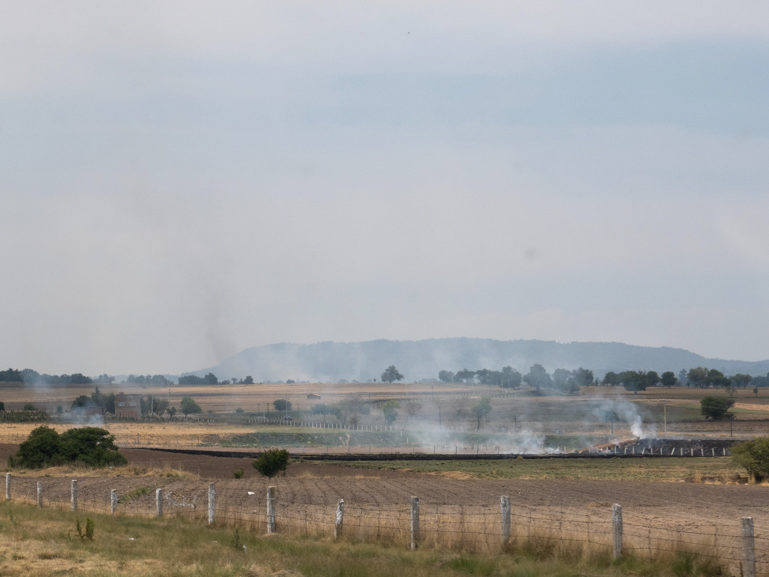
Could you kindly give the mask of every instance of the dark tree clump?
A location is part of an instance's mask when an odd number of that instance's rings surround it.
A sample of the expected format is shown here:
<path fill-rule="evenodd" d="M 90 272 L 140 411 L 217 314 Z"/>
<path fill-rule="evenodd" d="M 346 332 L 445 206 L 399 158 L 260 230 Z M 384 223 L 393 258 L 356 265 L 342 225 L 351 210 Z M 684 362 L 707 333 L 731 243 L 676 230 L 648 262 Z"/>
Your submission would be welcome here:
<path fill-rule="evenodd" d="M 262 474 L 270 478 L 274 476 L 280 472 L 285 471 L 289 460 L 289 455 L 288 451 L 280 449 L 271 449 L 264 452 L 256 459 L 252 463 L 253 467 Z"/>
<path fill-rule="evenodd" d="M 127 462 L 124 456 L 120 454 L 113 437 L 108 431 L 95 427 L 84 427 L 69 430 L 60 435 L 52 427 L 40 426 L 33 430 L 26 441 L 21 444 L 17 453 L 8 460 L 11 467 L 41 468 L 72 463 L 80 463 L 88 466 L 99 467 L 123 465 Z"/>

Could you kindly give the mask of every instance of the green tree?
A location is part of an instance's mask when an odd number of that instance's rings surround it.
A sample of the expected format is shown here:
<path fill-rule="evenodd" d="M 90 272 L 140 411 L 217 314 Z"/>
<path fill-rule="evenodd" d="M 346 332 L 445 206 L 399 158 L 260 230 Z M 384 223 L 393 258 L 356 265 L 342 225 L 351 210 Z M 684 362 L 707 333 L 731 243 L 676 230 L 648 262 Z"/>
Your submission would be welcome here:
<path fill-rule="evenodd" d="M 720 420 L 726 417 L 729 409 L 734 404 L 734 400 L 724 397 L 708 396 L 701 399 L 701 413 L 707 420 Z"/>
<path fill-rule="evenodd" d="M 46 426 L 41 426 L 33 430 L 27 439 L 21 444 L 17 453 L 9 459 L 9 464 L 13 467 L 19 467 L 40 468 L 78 462 L 95 467 L 99 467 L 126 464 L 126 458 L 120 454 L 114 442 L 114 437 L 106 430 L 94 427 L 84 427 L 71 429 L 60 435 L 53 429 Z"/>
<path fill-rule="evenodd" d="M 671 371 L 664 371 L 661 376 L 661 382 L 664 387 L 673 387 L 677 382 L 676 374 Z"/>
<path fill-rule="evenodd" d="M 201 408 L 191 397 L 186 396 L 181 399 L 180 405 L 182 413 L 186 416 L 190 414 L 195 414 L 203 412 Z"/>
<path fill-rule="evenodd" d="M 732 446 L 731 451 L 733 461 L 738 465 L 745 468 L 753 481 L 758 483 L 769 475 L 769 437 L 760 437 L 755 439 L 738 443 Z"/>
<path fill-rule="evenodd" d="M 502 381 L 501 386 L 505 388 L 517 388 L 521 386 L 522 380 L 522 375 L 515 369 L 510 366 L 505 366 L 502 370 Z"/>
<path fill-rule="evenodd" d="M 745 388 L 749 385 L 752 380 L 752 376 L 748 374 L 740 373 L 733 375 L 731 379 L 735 386 L 738 387 Z"/>
<path fill-rule="evenodd" d="M 476 420 L 476 431 L 480 430 L 482 421 L 492 410 L 490 399 L 489 397 L 482 397 L 471 409 L 471 411 Z"/>
<path fill-rule="evenodd" d="M 530 367 L 529 372 L 523 377 L 523 381 L 527 383 L 530 386 L 536 389 L 548 388 L 552 387 L 552 381 L 551 377 L 544 367 L 540 364 L 535 364 Z"/>
<path fill-rule="evenodd" d="M 277 411 L 290 411 L 292 407 L 291 402 L 285 399 L 278 399 L 273 402 L 274 409 Z"/>
<path fill-rule="evenodd" d="M 695 387 L 703 387 L 707 384 L 708 378 L 708 370 L 703 367 L 697 367 L 689 370 L 687 374 L 687 383 Z"/>
<path fill-rule="evenodd" d="M 81 427 L 69 430 L 60 435 L 62 453 L 68 462 L 80 462 L 93 467 L 117 466 L 126 464 L 126 458 L 120 454 L 118 449 L 114 442 L 114 437 L 107 430 L 95 427 Z"/>
<path fill-rule="evenodd" d="M 441 370 L 438 374 L 439 381 L 446 383 L 450 383 L 454 382 L 455 376 L 453 372 L 445 370 Z"/>
<path fill-rule="evenodd" d="M 47 426 L 41 426 L 32 430 L 27 439 L 19 445 L 19 449 L 15 455 L 9 458 L 10 467 L 20 467 L 39 468 L 64 464 L 65 459 L 62 453 L 62 446 L 60 436 L 55 430 Z"/>
<path fill-rule="evenodd" d="M 577 387 L 583 387 L 592 385 L 594 381 L 594 375 L 592 370 L 586 369 L 581 367 L 573 371 L 573 376 L 574 382 Z"/>
<path fill-rule="evenodd" d="M 381 409 L 384 416 L 385 422 L 387 425 L 391 425 L 397 419 L 398 413 L 397 408 L 399 408 L 399 402 L 396 400 L 389 400 L 384 403 L 383 404 Z"/>
<path fill-rule="evenodd" d="M 1 412 L 5 411 L 5 407 L 4 402 L 0 401 L 0 412 Z"/>
<path fill-rule="evenodd" d="M 391 383 L 393 382 L 402 380 L 404 377 L 397 369 L 394 365 L 391 365 L 385 369 L 381 376 L 381 381 Z"/>
<path fill-rule="evenodd" d="M 280 449 L 271 449 L 262 453 L 252 462 L 252 466 L 264 476 L 271 478 L 286 469 L 289 459 L 289 455 L 288 451 Z"/>

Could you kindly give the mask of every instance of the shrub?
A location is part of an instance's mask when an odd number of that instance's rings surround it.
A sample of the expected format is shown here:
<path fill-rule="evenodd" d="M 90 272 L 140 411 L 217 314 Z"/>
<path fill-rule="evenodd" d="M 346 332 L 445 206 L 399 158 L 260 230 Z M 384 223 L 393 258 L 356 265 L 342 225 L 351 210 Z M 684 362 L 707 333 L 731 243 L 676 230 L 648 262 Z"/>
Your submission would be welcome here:
<path fill-rule="evenodd" d="M 731 449 L 733 461 L 738 465 L 746 469 L 748 473 L 754 481 L 759 481 L 768 476 L 769 476 L 769 437 L 762 437 L 735 444 Z"/>
<path fill-rule="evenodd" d="M 119 453 L 114 441 L 114 437 L 106 430 L 94 427 L 85 427 L 72 429 L 60 435 L 52 428 L 45 426 L 40 426 L 33 430 L 26 441 L 22 442 L 16 455 L 9 459 L 10 466 L 17 467 L 40 468 L 78 462 L 94 467 L 100 467 L 126 464 L 126 458 Z"/>
<path fill-rule="evenodd" d="M 701 400 L 701 413 L 706 419 L 713 420 L 720 420 L 726 417 L 729 409 L 734 404 L 734 400 L 725 397 L 707 396 Z"/>
<path fill-rule="evenodd" d="M 277 411 L 290 411 L 292 407 L 291 402 L 285 399 L 278 399 L 273 402 L 274 409 Z"/>
<path fill-rule="evenodd" d="M 282 471 L 285 471 L 288 463 L 289 457 L 288 451 L 280 449 L 271 449 L 262 453 L 252 464 L 254 468 L 262 474 L 270 478 Z"/>
<path fill-rule="evenodd" d="M 52 428 L 45 426 L 39 426 L 32 431 L 26 441 L 22 442 L 16 455 L 9 458 L 9 466 L 14 467 L 20 467 L 39 468 L 63 464 L 66 460 L 62 454 L 61 440 L 59 434 Z"/>

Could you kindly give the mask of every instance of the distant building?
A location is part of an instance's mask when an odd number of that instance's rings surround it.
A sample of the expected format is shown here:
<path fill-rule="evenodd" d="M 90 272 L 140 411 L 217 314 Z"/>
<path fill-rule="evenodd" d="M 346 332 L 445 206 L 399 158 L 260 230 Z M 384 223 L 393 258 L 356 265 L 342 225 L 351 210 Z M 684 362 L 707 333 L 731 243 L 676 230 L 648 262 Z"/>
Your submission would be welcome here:
<path fill-rule="evenodd" d="M 125 394 L 121 392 L 115 395 L 115 417 L 120 418 L 138 419 L 142 417 L 141 410 L 141 396 L 134 394 Z"/>

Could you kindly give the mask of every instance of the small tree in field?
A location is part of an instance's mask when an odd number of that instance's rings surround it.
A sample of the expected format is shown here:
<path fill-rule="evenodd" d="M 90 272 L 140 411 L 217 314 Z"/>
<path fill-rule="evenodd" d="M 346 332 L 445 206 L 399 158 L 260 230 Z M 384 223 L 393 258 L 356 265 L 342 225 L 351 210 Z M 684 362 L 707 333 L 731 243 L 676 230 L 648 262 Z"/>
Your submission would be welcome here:
<path fill-rule="evenodd" d="M 273 402 L 274 409 L 277 411 L 290 411 L 292 407 L 291 402 L 285 399 L 278 399 Z"/>
<path fill-rule="evenodd" d="M 734 404 L 734 400 L 725 397 L 707 396 L 701 400 L 701 413 L 706 419 L 713 420 L 720 420 L 726 417 L 729 409 Z"/>
<path fill-rule="evenodd" d="M 745 468 L 753 481 L 758 482 L 769 476 L 769 437 L 761 437 L 752 440 L 746 441 L 733 445 L 731 449 L 733 461 L 738 465 Z"/>
<path fill-rule="evenodd" d="M 252 463 L 253 467 L 262 474 L 269 478 L 273 477 L 280 472 L 285 471 L 288 463 L 289 457 L 288 451 L 280 449 L 271 449 L 264 452 L 256 459 Z"/>
<path fill-rule="evenodd" d="M 382 382 L 386 382 L 390 383 L 402 380 L 404 377 L 397 369 L 394 365 L 391 365 L 382 373 L 381 378 Z"/>
<path fill-rule="evenodd" d="M 190 397 L 184 396 L 180 403 L 181 410 L 185 416 L 196 413 L 201 413 L 202 411 L 201 407 Z"/>

